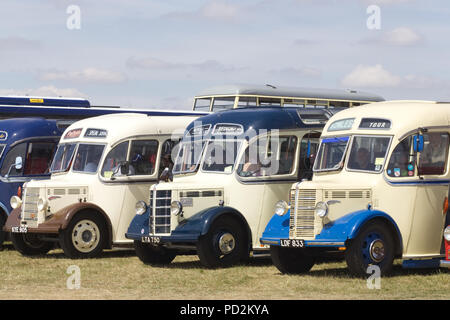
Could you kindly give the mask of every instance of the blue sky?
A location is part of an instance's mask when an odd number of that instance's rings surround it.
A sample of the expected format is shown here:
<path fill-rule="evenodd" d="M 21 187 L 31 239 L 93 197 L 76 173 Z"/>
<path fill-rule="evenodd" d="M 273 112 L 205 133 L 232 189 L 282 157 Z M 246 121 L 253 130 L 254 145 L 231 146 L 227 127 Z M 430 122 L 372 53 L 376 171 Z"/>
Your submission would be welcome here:
<path fill-rule="evenodd" d="M 323 88 L 349 88 L 377 93 L 388 99 L 418 99 L 450 101 L 450 61 L 449 56 L 450 22 L 450 7 L 448 0 L 434 1 L 406 0 L 200 0 L 189 1 L 173 0 L 40 0 L 3 0 L 0 5 L 0 94 L 58 95 L 87 97 L 94 105 L 120 105 L 126 107 L 146 107 L 180 109 L 190 109 L 193 96 L 208 87 L 230 83 L 246 83 Z M 380 7 L 380 29 L 371 30 L 366 26 L 370 15 L 366 11 L 371 4 Z M 66 11 L 71 4 L 80 8 L 80 29 L 71 30 L 65 25 L 71 14 Z"/>

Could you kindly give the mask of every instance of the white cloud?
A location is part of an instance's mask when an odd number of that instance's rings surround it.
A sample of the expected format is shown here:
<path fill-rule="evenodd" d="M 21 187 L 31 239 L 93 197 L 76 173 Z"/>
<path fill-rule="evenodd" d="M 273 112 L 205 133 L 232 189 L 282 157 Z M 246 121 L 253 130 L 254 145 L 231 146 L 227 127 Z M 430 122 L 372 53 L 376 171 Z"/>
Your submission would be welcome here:
<path fill-rule="evenodd" d="M 126 81 L 126 76 L 122 73 L 103 69 L 93 68 L 86 68 L 80 71 L 48 71 L 44 72 L 38 76 L 39 79 L 45 81 L 63 80 L 67 81 L 84 82 L 111 83 L 120 83 Z"/>
<path fill-rule="evenodd" d="M 202 15 L 208 18 L 215 19 L 223 19 L 225 20 L 234 19 L 239 11 L 238 7 L 229 3 L 221 1 L 213 1 L 209 3 L 202 7 L 200 11 Z"/>
<path fill-rule="evenodd" d="M 243 68 L 237 68 L 232 66 L 228 66 L 221 63 L 215 60 L 206 60 L 202 62 L 196 63 L 170 62 L 162 60 L 157 58 L 149 57 L 135 58 L 137 57 L 131 57 L 126 62 L 127 66 L 132 69 L 138 69 L 161 70 L 175 70 L 188 69 L 198 71 L 219 71 L 223 72 L 239 70 Z"/>
<path fill-rule="evenodd" d="M 87 98 L 87 95 L 74 88 L 58 88 L 52 85 L 47 86 L 43 86 L 38 88 L 26 89 L 0 89 L 0 95 L 6 96 L 10 95 L 21 96 L 36 96 L 59 97 L 70 97 Z"/>
<path fill-rule="evenodd" d="M 373 87 L 377 88 L 384 87 L 393 87 L 398 86 L 401 82 L 401 77 L 392 74 L 388 71 L 384 69 L 382 65 L 378 64 L 374 66 L 363 65 L 359 65 L 351 72 L 342 79 L 341 84 L 348 87 Z"/>
<path fill-rule="evenodd" d="M 386 33 L 383 37 L 383 41 L 391 45 L 406 46 L 416 45 L 422 41 L 422 37 L 410 28 L 404 27 L 400 27 Z"/>
<path fill-rule="evenodd" d="M 36 50 L 41 48 L 41 42 L 36 40 L 33 40 L 25 38 L 18 36 L 11 36 L 13 37 L 1 38 L 0 39 L 0 49 L 1 51 L 22 50 Z"/>
<path fill-rule="evenodd" d="M 447 90 L 450 88 L 450 82 L 447 80 L 430 76 L 413 74 L 403 75 L 396 75 L 388 71 L 382 65 L 378 64 L 373 66 L 359 65 L 341 80 L 341 85 L 348 87 L 359 88 L 394 88 L 401 89 L 399 88 L 417 89 L 421 90 L 424 89 L 428 90 L 432 89 Z"/>

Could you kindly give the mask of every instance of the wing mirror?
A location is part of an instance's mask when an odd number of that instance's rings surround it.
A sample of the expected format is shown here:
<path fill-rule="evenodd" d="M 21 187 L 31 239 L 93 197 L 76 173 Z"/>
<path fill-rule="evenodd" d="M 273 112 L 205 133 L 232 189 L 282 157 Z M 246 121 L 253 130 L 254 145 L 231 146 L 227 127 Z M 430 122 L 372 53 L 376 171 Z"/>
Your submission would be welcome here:
<path fill-rule="evenodd" d="M 413 136 L 413 148 L 414 152 L 422 152 L 424 148 L 424 139 L 423 135 L 419 134 Z"/>
<path fill-rule="evenodd" d="M 16 171 L 20 172 L 22 170 L 23 166 L 23 161 L 22 157 L 19 156 L 15 158 L 15 163 L 10 166 L 6 175 L 5 174 L 5 178 L 8 178 L 10 174 L 12 169 L 14 168 Z"/>

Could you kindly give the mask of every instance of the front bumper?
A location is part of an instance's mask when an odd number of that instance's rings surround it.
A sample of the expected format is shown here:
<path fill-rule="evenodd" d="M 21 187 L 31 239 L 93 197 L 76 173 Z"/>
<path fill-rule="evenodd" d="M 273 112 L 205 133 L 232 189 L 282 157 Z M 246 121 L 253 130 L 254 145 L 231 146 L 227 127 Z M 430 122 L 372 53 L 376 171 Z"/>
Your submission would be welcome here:
<path fill-rule="evenodd" d="M 441 260 L 440 263 L 440 267 L 446 268 L 450 268 L 450 260 Z"/>

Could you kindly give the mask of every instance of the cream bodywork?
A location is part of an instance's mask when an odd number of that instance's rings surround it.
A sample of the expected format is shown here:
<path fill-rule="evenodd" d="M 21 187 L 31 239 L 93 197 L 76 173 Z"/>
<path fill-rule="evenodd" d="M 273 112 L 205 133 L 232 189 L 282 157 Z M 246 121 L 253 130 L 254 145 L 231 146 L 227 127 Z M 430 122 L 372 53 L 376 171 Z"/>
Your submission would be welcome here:
<path fill-rule="evenodd" d="M 429 132 L 449 132 L 450 105 L 430 102 L 418 102 L 401 101 L 377 103 L 343 111 L 332 117 L 324 129 L 321 139 L 338 136 L 367 135 L 392 136 L 392 140 L 381 173 L 373 173 L 352 171 L 347 169 L 348 154 L 348 147 L 344 168 L 336 171 L 320 172 L 314 171 L 313 180 L 295 184 L 291 187 L 291 213 L 296 205 L 292 201 L 295 192 L 316 191 L 316 199 L 314 205 L 320 201 L 332 201 L 329 205 L 329 213 L 325 219 L 321 219 L 314 214 L 314 236 L 308 237 L 296 236 L 291 232 L 290 237 L 307 240 L 314 240 L 316 235 L 321 232 L 323 225 L 331 222 L 347 214 L 360 210 L 368 209 L 369 203 L 372 209 L 385 212 L 395 221 L 401 234 L 403 249 L 403 259 L 440 257 L 444 226 L 443 203 L 449 191 L 448 179 L 450 179 L 448 158 L 446 172 L 441 176 L 428 175 L 418 179 L 417 174 L 417 168 L 415 177 L 389 177 L 386 172 L 387 164 L 395 147 L 403 138 L 416 132 L 419 127 L 428 128 Z M 392 121 L 392 126 L 390 130 L 358 129 L 360 118 L 377 118 L 388 119 Z M 351 130 L 327 132 L 328 126 L 338 119 L 355 118 L 354 126 Z M 363 198 L 359 197 L 356 191 L 362 191 Z M 402 114 L 411 116 L 402 118 Z M 364 197 L 365 192 L 370 196 Z M 434 183 L 423 184 L 428 181 Z M 324 194 L 329 194 L 327 199 Z"/>
<path fill-rule="evenodd" d="M 197 117 L 184 116 L 164 117 L 149 117 L 145 115 L 129 114 L 102 116 L 83 120 L 71 125 L 62 136 L 60 143 L 80 143 L 101 144 L 105 147 L 96 173 L 86 173 L 74 172 L 71 168 L 68 172 L 52 174 L 50 180 L 33 180 L 27 183 L 24 192 L 24 201 L 23 206 L 31 199 L 31 203 L 38 199 L 28 198 L 31 193 L 37 193 L 38 197 L 46 200 L 48 204 L 46 211 L 37 212 L 36 206 L 34 205 L 35 214 L 37 219 L 33 221 L 27 220 L 28 227 L 38 227 L 40 223 L 50 219 L 52 214 L 70 205 L 80 202 L 87 202 L 97 205 L 106 213 L 111 223 L 113 244 L 132 244 L 131 240 L 125 238 L 126 231 L 135 213 L 135 206 L 137 201 L 147 198 L 150 186 L 157 182 L 162 144 L 167 140 L 173 138 L 181 138 L 184 128 Z M 117 176 L 114 180 L 101 176 L 100 172 L 105 158 L 109 151 L 121 142 L 129 140 L 150 140 L 158 140 L 158 150 L 154 173 L 146 176 Z M 105 129 L 109 132 L 107 138 L 84 138 L 84 133 L 87 128 Z M 78 139 L 64 139 L 65 133 L 76 128 L 84 129 Z"/>
<path fill-rule="evenodd" d="M 268 249 L 267 245 L 262 245 L 259 240 L 267 224 L 272 216 L 275 205 L 281 198 L 288 202 L 288 192 L 298 173 L 298 161 L 295 161 L 295 169 L 292 174 L 276 176 L 268 179 L 263 177 L 253 178 L 242 178 L 236 173 L 237 165 L 234 166 L 233 172 L 227 173 L 204 172 L 201 168 L 195 173 L 176 175 L 172 183 L 162 183 L 154 186 L 153 190 L 172 190 L 172 201 L 187 201 L 180 198 L 180 193 L 203 191 L 222 191 L 222 196 L 206 197 L 186 197 L 192 199 L 192 205 L 187 206 L 183 203 L 183 217 L 177 217 L 171 216 L 171 230 L 175 229 L 181 221 L 189 218 L 203 210 L 212 207 L 218 206 L 223 199 L 223 205 L 233 208 L 241 213 L 245 219 L 251 231 L 253 249 Z M 297 136 L 299 146 L 306 131 L 280 131 L 280 136 L 286 136 L 293 135 Z M 248 141 L 244 141 L 236 160 L 240 160 L 248 145 Z M 300 146 L 296 152 L 295 159 L 299 159 Z"/>

